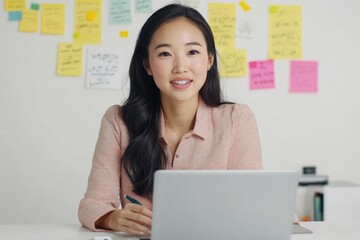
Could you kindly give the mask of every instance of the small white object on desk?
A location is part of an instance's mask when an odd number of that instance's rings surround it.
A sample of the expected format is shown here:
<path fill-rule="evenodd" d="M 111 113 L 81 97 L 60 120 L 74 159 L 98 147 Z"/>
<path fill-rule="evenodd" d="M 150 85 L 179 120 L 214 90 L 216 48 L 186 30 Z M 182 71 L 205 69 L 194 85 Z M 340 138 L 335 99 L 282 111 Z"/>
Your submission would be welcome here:
<path fill-rule="evenodd" d="M 113 239 L 109 236 L 94 236 L 92 240 L 111 240 Z"/>

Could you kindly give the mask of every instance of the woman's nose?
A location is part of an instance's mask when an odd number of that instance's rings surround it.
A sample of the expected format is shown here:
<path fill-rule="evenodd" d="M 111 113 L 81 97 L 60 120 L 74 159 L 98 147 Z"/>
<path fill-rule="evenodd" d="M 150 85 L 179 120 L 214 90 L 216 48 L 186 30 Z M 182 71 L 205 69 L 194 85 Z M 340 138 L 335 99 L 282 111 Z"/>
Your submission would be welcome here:
<path fill-rule="evenodd" d="M 183 73 L 188 71 L 188 64 L 186 58 L 183 56 L 177 56 L 174 61 L 174 65 L 173 68 L 172 73 Z"/>

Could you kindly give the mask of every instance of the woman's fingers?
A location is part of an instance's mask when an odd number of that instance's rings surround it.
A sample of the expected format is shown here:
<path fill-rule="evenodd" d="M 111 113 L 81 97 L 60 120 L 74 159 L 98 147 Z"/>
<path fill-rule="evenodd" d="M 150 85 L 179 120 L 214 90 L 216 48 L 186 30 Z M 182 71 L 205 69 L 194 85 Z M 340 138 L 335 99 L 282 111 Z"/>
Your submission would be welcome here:
<path fill-rule="evenodd" d="M 118 221 L 118 223 L 120 227 L 118 230 L 129 233 L 129 234 L 138 235 L 150 235 L 151 231 L 151 230 L 149 227 L 145 226 L 133 221 L 123 218 L 119 218 Z"/>
<path fill-rule="evenodd" d="M 148 209 L 142 206 L 134 204 L 127 204 L 124 210 L 128 210 L 123 212 L 126 216 L 126 218 L 130 219 L 139 223 L 142 223 L 148 226 L 151 226 L 152 218 L 152 212 Z"/>
<path fill-rule="evenodd" d="M 150 234 L 151 230 L 151 224 L 152 212 L 148 209 L 142 206 L 134 204 L 128 204 L 122 209 L 116 210 L 113 216 L 113 220 L 112 227 L 114 230 L 126 232 L 135 235 L 139 235 Z"/>

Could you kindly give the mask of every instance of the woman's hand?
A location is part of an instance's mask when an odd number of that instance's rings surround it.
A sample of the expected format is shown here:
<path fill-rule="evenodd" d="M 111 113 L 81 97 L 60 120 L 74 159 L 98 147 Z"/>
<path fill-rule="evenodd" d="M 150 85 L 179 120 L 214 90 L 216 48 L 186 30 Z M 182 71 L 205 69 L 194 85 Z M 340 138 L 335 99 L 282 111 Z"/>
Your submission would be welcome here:
<path fill-rule="evenodd" d="M 124 208 L 113 211 L 99 219 L 96 223 L 97 227 L 101 227 L 112 230 L 117 231 L 125 232 L 134 235 L 150 235 L 151 231 L 152 215 L 151 211 L 145 207 L 140 205 L 130 203 L 126 204 Z"/>

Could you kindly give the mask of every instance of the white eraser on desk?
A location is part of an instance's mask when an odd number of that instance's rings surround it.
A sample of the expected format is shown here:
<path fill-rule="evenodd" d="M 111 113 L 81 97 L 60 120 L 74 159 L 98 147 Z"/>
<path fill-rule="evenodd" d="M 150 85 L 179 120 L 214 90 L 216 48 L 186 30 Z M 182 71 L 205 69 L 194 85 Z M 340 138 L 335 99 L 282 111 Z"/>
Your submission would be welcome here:
<path fill-rule="evenodd" d="M 109 236 L 94 236 L 92 240 L 111 240 L 113 239 Z"/>

